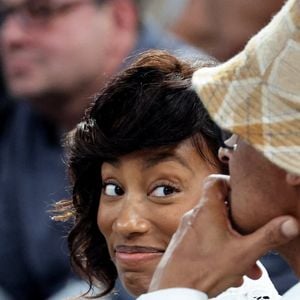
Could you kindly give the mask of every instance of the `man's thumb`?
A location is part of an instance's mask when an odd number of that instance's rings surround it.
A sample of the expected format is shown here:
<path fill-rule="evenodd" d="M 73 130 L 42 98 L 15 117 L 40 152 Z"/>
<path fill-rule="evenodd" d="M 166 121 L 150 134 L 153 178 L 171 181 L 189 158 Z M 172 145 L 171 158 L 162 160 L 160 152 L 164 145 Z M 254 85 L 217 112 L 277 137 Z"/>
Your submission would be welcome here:
<path fill-rule="evenodd" d="M 262 227 L 255 232 L 248 236 L 249 238 L 249 248 L 253 249 L 248 252 L 252 256 L 253 254 L 253 259 L 257 259 L 264 254 L 269 251 L 282 245 L 287 243 L 294 238 L 299 235 L 300 231 L 299 225 L 297 221 L 294 217 L 290 216 L 283 216 L 275 218 Z"/>
<path fill-rule="evenodd" d="M 299 225 L 297 221 L 292 217 L 287 217 L 289 218 L 282 223 L 281 224 L 281 228 L 280 226 L 282 236 L 288 240 L 292 239 L 299 235 Z"/>

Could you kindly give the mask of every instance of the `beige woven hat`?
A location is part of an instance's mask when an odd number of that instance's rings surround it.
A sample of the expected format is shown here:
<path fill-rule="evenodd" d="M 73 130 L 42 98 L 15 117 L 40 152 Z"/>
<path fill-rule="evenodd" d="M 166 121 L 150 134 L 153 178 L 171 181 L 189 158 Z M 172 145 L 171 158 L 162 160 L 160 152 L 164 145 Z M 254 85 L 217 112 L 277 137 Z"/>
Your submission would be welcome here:
<path fill-rule="evenodd" d="M 193 86 L 214 120 L 221 127 L 237 134 L 263 153 L 267 158 L 280 167 L 292 173 L 300 174 L 300 0 L 289 0 L 267 26 L 263 29 L 250 40 L 243 51 L 225 63 L 216 67 L 198 69 L 193 76 Z"/>

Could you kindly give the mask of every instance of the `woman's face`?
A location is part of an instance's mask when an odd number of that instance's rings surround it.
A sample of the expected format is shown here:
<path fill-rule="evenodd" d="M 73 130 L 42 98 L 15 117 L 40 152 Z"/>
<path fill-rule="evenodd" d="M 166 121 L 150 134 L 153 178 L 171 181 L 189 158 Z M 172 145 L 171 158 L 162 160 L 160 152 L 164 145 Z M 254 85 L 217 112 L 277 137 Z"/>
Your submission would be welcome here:
<path fill-rule="evenodd" d="M 182 215 L 193 207 L 200 199 L 202 192 L 202 180 L 210 174 L 219 171 L 203 159 L 189 141 L 185 141 L 172 150 L 167 151 L 162 149 L 136 152 L 122 157 L 116 161 L 106 162 L 102 165 L 101 173 L 103 185 L 98 213 L 98 227 L 106 239 L 111 258 L 116 265 L 120 279 L 127 290 L 132 294 L 137 296 L 147 291 L 154 271 L 168 245 L 171 238 L 178 226 Z"/>

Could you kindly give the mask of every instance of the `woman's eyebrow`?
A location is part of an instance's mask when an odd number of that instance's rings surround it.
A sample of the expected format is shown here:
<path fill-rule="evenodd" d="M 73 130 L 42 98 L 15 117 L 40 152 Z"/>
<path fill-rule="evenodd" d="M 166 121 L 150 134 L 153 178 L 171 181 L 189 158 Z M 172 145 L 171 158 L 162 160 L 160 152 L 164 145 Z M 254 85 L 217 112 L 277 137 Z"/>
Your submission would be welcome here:
<path fill-rule="evenodd" d="M 106 163 L 111 165 L 116 168 L 120 166 L 120 160 L 118 158 L 114 158 L 112 159 L 108 159 L 104 161 Z"/>
<path fill-rule="evenodd" d="M 180 156 L 173 152 L 160 152 L 162 153 L 157 153 L 150 156 L 143 160 L 143 168 L 146 169 L 150 168 L 160 163 L 170 161 L 174 161 L 179 163 L 186 168 L 193 172 L 193 171 L 184 159 Z"/>

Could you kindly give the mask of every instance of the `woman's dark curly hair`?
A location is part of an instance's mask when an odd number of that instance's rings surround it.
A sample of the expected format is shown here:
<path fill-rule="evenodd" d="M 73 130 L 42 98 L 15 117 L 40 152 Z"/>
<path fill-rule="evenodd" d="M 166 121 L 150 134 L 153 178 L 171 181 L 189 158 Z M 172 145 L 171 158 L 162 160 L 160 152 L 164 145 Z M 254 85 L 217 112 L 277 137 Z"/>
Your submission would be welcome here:
<path fill-rule="evenodd" d="M 186 139 L 191 139 L 194 145 L 202 157 L 221 170 L 221 166 L 217 159 L 217 153 L 219 145 L 219 129 L 211 120 L 191 86 L 191 77 L 196 68 L 203 66 L 213 65 L 213 62 L 204 61 L 194 64 L 181 60 L 164 51 L 152 50 L 141 55 L 138 60 L 111 80 L 96 98 L 92 106 L 88 109 L 82 122 L 68 135 L 66 146 L 68 157 L 68 166 L 71 178 L 73 194 L 72 202 L 63 202 L 59 204 L 62 218 L 70 216 L 74 217 L 74 225 L 68 237 L 72 265 L 81 276 L 89 281 L 91 286 L 99 281 L 104 289 L 100 296 L 107 294 L 113 289 L 117 275 L 117 271 L 110 257 L 104 236 L 99 230 L 97 224 L 97 214 L 102 187 L 101 176 L 101 166 L 103 162 L 112 160 L 126 154 L 145 149 L 156 149 L 160 147 L 174 147 Z M 212 155 L 208 155 L 205 149 L 209 149 Z"/>

